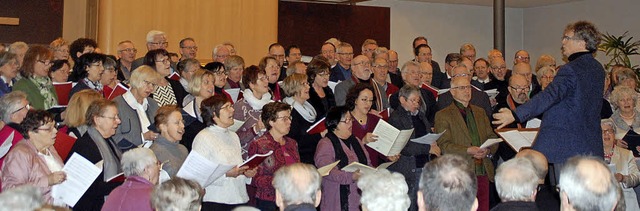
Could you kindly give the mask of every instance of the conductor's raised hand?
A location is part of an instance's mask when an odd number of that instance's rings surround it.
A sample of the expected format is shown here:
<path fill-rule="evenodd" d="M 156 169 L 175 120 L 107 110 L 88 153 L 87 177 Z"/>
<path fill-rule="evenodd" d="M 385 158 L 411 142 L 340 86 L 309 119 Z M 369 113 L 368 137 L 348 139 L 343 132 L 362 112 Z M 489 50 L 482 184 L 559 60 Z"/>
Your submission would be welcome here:
<path fill-rule="evenodd" d="M 500 129 L 504 127 L 509 124 L 513 123 L 515 120 L 515 119 L 511 110 L 506 108 L 501 108 L 498 113 L 494 113 L 493 116 L 493 117 L 495 120 L 491 123 L 495 125 L 500 125 L 496 128 L 499 129 Z"/>

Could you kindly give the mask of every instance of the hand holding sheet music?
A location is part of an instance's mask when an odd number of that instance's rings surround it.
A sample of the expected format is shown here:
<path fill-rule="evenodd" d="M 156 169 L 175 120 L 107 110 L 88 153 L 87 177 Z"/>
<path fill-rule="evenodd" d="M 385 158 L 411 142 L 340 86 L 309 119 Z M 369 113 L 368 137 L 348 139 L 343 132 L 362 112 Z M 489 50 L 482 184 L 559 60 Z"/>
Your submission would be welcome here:
<path fill-rule="evenodd" d="M 176 176 L 181 178 L 193 180 L 199 183 L 202 187 L 206 187 L 225 174 L 236 165 L 230 165 L 218 164 L 211 161 L 199 154 L 195 151 L 191 151 L 185 160 L 183 164 L 177 173 Z"/>
<path fill-rule="evenodd" d="M 399 154 L 409 140 L 413 132 L 413 129 L 405 130 L 399 130 L 383 120 L 380 120 L 372 133 L 378 136 L 377 141 L 373 142 L 367 143 L 368 146 L 386 156 L 390 156 Z"/>
<path fill-rule="evenodd" d="M 74 206 L 91 185 L 95 179 L 99 176 L 103 169 L 97 167 L 87 159 L 74 152 L 62 169 L 66 174 L 66 180 L 62 183 L 58 185 L 53 185 L 51 195 L 54 200 L 60 201 L 72 207 Z"/>

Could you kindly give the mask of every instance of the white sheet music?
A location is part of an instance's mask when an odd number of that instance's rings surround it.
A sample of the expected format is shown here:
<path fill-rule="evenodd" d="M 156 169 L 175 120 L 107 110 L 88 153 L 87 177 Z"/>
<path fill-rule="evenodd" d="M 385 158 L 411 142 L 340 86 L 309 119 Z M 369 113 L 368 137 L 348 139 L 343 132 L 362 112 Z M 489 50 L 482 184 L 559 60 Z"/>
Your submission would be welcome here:
<path fill-rule="evenodd" d="M 12 131 L 10 135 L 6 138 L 0 147 L 0 158 L 4 157 L 8 152 L 10 149 L 12 145 L 12 141 L 14 137 L 15 131 Z"/>
<path fill-rule="evenodd" d="M 414 129 L 404 130 L 400 131 L 385 121 L 384 120 L 380 120 L 372 133 L 378 136 L 377 141 L 373 142 L 367 143 L 368 146 L 386 156 L 395 155 L 399 154 L 409 140 Z"/>
<path fill-rule="evenodd" d="M 234 103 L 237 102 L 239 96 L 240 90 L 241 92 L 240 88 L 235 88 L 231 89 L 227 89 L 225 90 L 231 97 Z"/>
<path fill-rule="evenodd" d="M 225 174 L 228 171 L 234 167 L 234 165 L 227 165 L 217 164 L 211 161 L 199 154 L 195 151 L 191 151 L 185 160 L 183 164 L 177 173 L 176 176 L 181 178 L 193 180 L 199 183 L 203 187 L 210 185 L 214 181 Z"/>
<path fill-rule="evenodd" d="M 412 139 L 409 140 L 416 143 L 425 144 L 431 144 L 435 142 L 443 135 L 446 130 L 440 133 L 430 133 L 421 137 Z"/>
<path fill-rule="evenodd" d="M 54 200 L 63 202 L 72 207 L 76 204 L 81 197 L 100 174 L 103 171 L 85 158 L 75 152 L 71 156 L 63 168 L 63 170 L 66 174 L 66 179 L 63 183 L 53 186 L 52 189 L 51 195 Z"/>

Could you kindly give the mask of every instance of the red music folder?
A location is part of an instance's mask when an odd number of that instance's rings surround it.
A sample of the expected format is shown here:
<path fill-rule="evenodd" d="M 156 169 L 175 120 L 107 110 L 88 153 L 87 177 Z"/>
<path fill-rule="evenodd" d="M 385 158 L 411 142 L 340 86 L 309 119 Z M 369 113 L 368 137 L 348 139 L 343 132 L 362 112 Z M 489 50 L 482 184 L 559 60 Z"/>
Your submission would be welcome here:
<path fill-rule="evenodd" d="M 119 96 L 127 92 L 128 90 L 129 89 L 120 83 L 117 84 L 117 85 L 107 97 L 108 100 L 111 100 L 118 96 Z"/>
<path fill-rule="evenodd" d="M 53 82 L 53 85 L 55 89 L 58 99 L 58 105 L 63 106 L 64 106 L 68 105 L 69 99 L 70 98 L 69 94 L 71 90 L 73 87 L 73 83 L 71 82 Z"/>
<path fill-rule="evenodd" d="M 263 154 L 256 154 L 252 156 L 244 162 L 238 166 L 241 167 L 248 166 L 250 170 L 258 166 L 259 165 L 268 157 L 274 152 L 272 151 L 267 152 L 269 153 Z"/>
<path fill-rule="evenodd" d="M 306 132 L 309 134 L 317 134 L 321 133 L 326 130 L 325 117 L 318 121 L 309 128 Z"/>

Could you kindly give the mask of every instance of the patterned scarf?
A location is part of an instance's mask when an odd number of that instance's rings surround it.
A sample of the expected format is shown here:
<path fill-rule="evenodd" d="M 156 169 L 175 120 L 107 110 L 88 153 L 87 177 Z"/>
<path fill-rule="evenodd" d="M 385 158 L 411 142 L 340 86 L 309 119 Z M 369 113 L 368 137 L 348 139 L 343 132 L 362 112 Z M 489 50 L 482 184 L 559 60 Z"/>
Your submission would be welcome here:
<path fill-rule="evenodd" d="M 99 82 L 101 81 L 93 82 L 88 79 L 89 78 L 85 78 L 82 80 L 89 88 L 99 92 L 102 92 L 103 88 L 103 85 Z"/>
<path fill-rule="evenodd" d="M 34 76 L 29 78 L 38 88 L 40 92 L 40 93 L 44 98 L 44 110 L 47 110 L 51 108 L 55 105 L 57 104 L 57 98 L 56 94 L 52 91 L 53 89 L 53 85 L 51 79 L 48 77 L 42 77 Z"/>
<path fill-rule="evenodd" d="M 159 86 L 153 93 L 153 99 L 157 102 L 160 107 L 166 105 L 177 105 L 177 102 L 175 94 L 172 87 L 170 83 L 166 83 L 168 84 L 165 86 Z"/>

